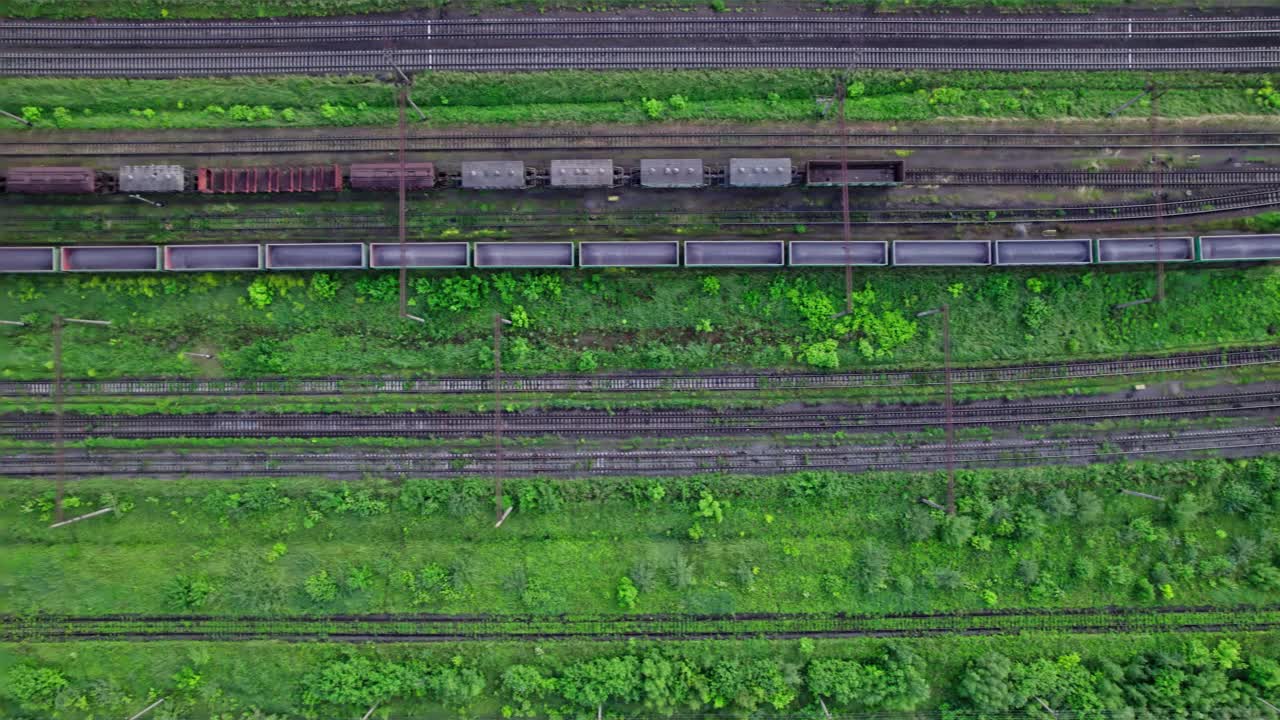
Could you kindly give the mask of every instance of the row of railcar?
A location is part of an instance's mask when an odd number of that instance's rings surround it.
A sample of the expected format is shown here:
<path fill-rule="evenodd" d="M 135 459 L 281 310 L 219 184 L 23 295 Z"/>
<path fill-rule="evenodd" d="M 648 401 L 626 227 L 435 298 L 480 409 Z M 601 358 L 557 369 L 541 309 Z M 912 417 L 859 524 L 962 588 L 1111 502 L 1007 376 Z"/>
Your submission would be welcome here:
<path fill-rule="evenodd" d="M 630 185 L 651 188 L 677 189 L 721 185 L 734 187 L 839 186 L 843 181 L 852 186 L 893 186 L 905 181 L 905 168 L 902 161 L 850 161 L 843 167 L 839 160 L 811 160 L 797 173 L 790 158 L 734 158 L 724 167 L 711 167 L 699 159 L 642 159 L 635 168 L 622 167 L 607 159 L 552 160 L 546 168 L 529 166 L 522 161 L 500 160 L 464 161 L 456 172 L 442 172 L 431 162 L 405 163 L 405 189 L 417 191 L 443 186 L 482 190 L 519 189 L 534 186 L 566 188 L 605 188 Z M 397 163 L 350 164 L 345 171 L 341 165 L 197 168 L 190 176 L 181 165 L 135 165 L 119 167 L 114 174 L 85 167 L 14 167 L 3 173 L 5 192 L 26 194 L 161 193 L 195 192 L 213 194 L 334 192 L 348 188 L 361 191 L 396 191 L 400 185 L 401 166 Z"/>
<path fill-rule="evenodd" d="M 724 267 L 831 267 L 843 265 L 917 267 L 958 266 L 1057 266 L 1165 262 L 1215 262 L 1280 260 L 1280 234 L 1153 238 L 1149 237 L 1027 240 L 912 240 L 882 241 L 750 240 L 519 242 L 309 243 L 28 247 L 0 247 L 0 273 L 60 272 L 217 271 L 395 269 L 402 267 L 429 269 L 469 268 Z"/>

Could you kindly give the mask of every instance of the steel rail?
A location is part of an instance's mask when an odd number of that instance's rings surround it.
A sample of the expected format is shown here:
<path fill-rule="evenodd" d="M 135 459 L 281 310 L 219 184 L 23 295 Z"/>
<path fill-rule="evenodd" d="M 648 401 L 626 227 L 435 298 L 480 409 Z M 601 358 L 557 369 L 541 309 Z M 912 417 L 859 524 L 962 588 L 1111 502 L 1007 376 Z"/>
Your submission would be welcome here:
<path fill-rule="evenodd" d="M 566 132 L 520 133 L 418 132 L 407 136 L 407 150 L 418 152 L 461 152 L 590 149 L 608 150 L 681 148 L 696 149 L 727 148 L 837 148 L 842 145 L 839 134 L 827 132 L 728 132 L 720 131 L 611 133 L 589 134 Z M 395 150 L 396 137 L 339 135 L 324 137 L 267 137 L 224 140 L 95 140 L 0 139 L 0 157 L 244 155 L 388 152 Z M 1152 147 L 1147 133 L 873 133 L 854 131 L 848 135 L 849 145 L 891 148 L 941 148 L 1080 149 Z M 1280 146 L 1280 132 L 1186 132 L 1173 135 L 1160 146 L 1186 148 L 1259 148 Z"/>
<path fill-rule="evenodd" d="M 34 234 L 56 235 L 73 232 L 76 240 L 97 244 L 110 232 L 113 238 L 137 237 L 149 243 L 187 238 L 205 240 L 246 241 L 255 233 L 271 233 L 271 241 L 301 240 L 328 241 L 339 239 L 343 233 L 358 233 L 358 240 L 368 241 L 395 237 L 397 227 L 391 219 L 378 215 L 329 214 L 301 216 L 268 215 L 155 217 L 14 218 L 0 221 L 0 233 L 16 233 L 24 243 Z M 1169 218 L 1280 206 L 1280 187 L 1235 194 L 1123 205 L 1028 208 L 943 208 L 885 209 L 877 207 L 852 208 L 851 224 L 865 226 L 1035 223 L 1110 222 L 1147 219 L 1159 215 Z M 744 211 L 663 213 L 659 212 L 622 212 L 570 214 L 553 212 L 487 213 L 410 213 L 411 228 L 439 231 L 449 228 L 472 230 L 636 227 L 640 225 L 752 227 L 840 225 L 842 220 L 840 211 Z M 142 227 L 130 227 L 131 220 L 143 223 Z M 301 233 L 297 238 L 283 234 Z"/>
<path fill-rule="evenodd" d="M 548 70 L 779 68 L 853 68 L 1012 70 L 1268 70 L 1280 66 L 1280 47 L 1194 48 L 909 48 L 735 47 L 603 48 L 509 48 L 279 51 L 267 52 L 59 52 L 50 54 L 18 50 L 0 50 L 0 76 L 176 77 L 269 74 L 374 74 L 386 72 L 389 59 L 405 71 L 448 71 L 497 72 Z"/>
<path fill-rule="evenodd" d="M 0 616 L 0 639 L 9 642 L 49 642 L 93 639 L 238 641 L 255 639 L 405 642 L 549 638 L 615 639 L 622 638 L 826 637 L 877 637 L 1016 634 L 1028 632 L 1113 633 L 1269 631 L 1280 625 L 1280 610 L 1273 606 L 1134 608 L 1111 607 L 861 615 L 838 613 L 743 613 L 731 615 L 662 614 L 606 615 L 466 615 L 398 614 L 271 617 L 261 616 L 161 615 L 70 615 Z"/>
<path fill-rule="evenodd" d="M 237 45 L 263 46 L 272 44 L 465 40 L 603 38 L 652 39 L 678 37 L 800 37 L 935 38 L 975 40 L 1115 40 L 1182 38 L 1267 38 L 1280 33 L 1280 16 L 1180 18 L 1136 17 L 1001 17 L 997 18 L 892 16 L 868 17 L 824 14 L 769 17 L 575 17 L 430 19 L 426 18 L 364 18 L 348 20 L 101 22 L 0 21 L 0 43 L 10 47 L 87 46 L 206 47 Z"/>
<path fill-rule="evenodd" d="M 208 450 L 177 447 L 167 449 L 111 448 L 73 449 L 66 454 L 65 466 L 72 478 L 118 477 L 242 479 L 246 477 L 323 477 L 335 479 L 426 477 L 443 479 L 492 476 L 496 465 L 493 451 L 412 450 L 371 448 L 320 450 L 291 449 L 287 447 Z M 581 478 L 696 475 L 708 473 L 769 474 L 821 470 L 840 472 L 920 471 L 944 468 L 944 444 L 903 441 L 880 445 L 805 445 L 617 450 L 540 448 L 536 450 L 504 451 L 503 466 L 515 476 Z M 1132 433 L 1111 433 L 1039 439 L 1006 439 L 952 443 L 953 463 L 970 469 L 1092 463 L 1156 457 L 1181 457 L 1207 452 L 1220 456 L 1250 456 L 1274 452 L 1280 445 L 1280 428 L 1273 426 Z M 0 477 L 43 477 L 55 473 L 51 452 L 12 450 L 0 454 Z"/>
<path fill-rule="evenodd" d="M 940 426 L 942 410 L 934 405 L 917 406 L 864 406 L 854 410 L 780 412 L 753 410 L 713 411 L 692 410 L 609 412 L 593 410 L 518 412 L 504 414 L 504 432 L 514 435 L 571 437 L 645 434 L 659 436 L 798 433 L 835 431 L 860 432 Z M 482 414 L 425 412 L 421 413 L 351 414 L 291 414 L 221 413 L 197 415 L 69 415 L 63 422 L 66 438 L 290 437 L 486 437 L 492 430 L 491 416 Z M 1027 425 L 1039 423 L 1092 422 L 1137 418 L 1164 418 L 1272 413 L 1280 406 L 1280 392 L 1271 390 L 1115 400 L 1087 398 L 1034 399 L 1004 404 L 981 401 L 956 406 L 954 424 L 965 426 Z M 22 440 L 48 440 L 54 436 L 52 416 L 32 413 L 0 416 L 0 437 Z"/>
<path fill-rule="evenodd" d="M 626 375 L 559 375 L 524 377 L 504 374 L 500 385 L 502 393 L 653 392 L 737 392 L 919 387 L 943 385 L 942 372 L 937 369 L 890 370 L 830 373 L 719 373 L 715 374 L 653 373 Z M 211 380 L 168 378 L 99 379 L 77 378 L 63 380 L 65 396 L 227 396 L 266 395 L 299 396 L 363 394 L 493 394 L 493 378 L 488 376 L 421 378 L 381 377 L 325 377 L 296 379 L 280 378 Z M 951 369 L 953 385 L 1036 382 L 1244 368 L 1280 363 L 1280 346 L 1116 359 Z M 51 398 L 53 391 L 51 380 L 6 381 L 0 381 L 0 397 Z"/>

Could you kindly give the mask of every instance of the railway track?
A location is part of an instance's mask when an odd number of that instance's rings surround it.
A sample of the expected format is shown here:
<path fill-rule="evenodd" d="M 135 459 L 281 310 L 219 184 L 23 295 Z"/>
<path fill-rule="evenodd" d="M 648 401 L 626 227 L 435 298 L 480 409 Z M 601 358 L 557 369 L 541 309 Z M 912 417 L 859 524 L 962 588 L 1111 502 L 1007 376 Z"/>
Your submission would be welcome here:
<path fill-rule="evenodd" d="M 906 171 L 906 185 L 979 185 L 1133 187 L 1154 187 L 1157 183 L 1157 173 L 1148 171 L 1005 171 L 920 169 Z M 1166 170 L 1159 173 L 1160 182 L 1167 186 L 1256 185 L 1280 185 L 1280 169 L 1219 171 L 1199 170 Z"/>
<path fill-rule="evenodd" d="M 268 233 L 272 242 L 293 241 L 323 242 L 342 239 L 363 241 L 394 240 L 398 229 L 393 217 L 370 214 L 333 213 L 309 215 L 170 216 L 35 218 L 0 220 L 0 234 L 11 233 L 17 242 L 28 243 L 33 235 L 73 235 L 77 243 L 111 244 L 134 239 L 149 243 L 176 241 L 229 242 L 256 240 L 255 234 Z M 1043 222 L 1061 224 L 1080 222 L 1112 222 L 1182 217 L 1280 206 L 1280 187 L 1234 194 L 1121 205 L 1049 207 L 1037 208 L 911 209 L 851 208 L 850 224 L 864 226 L 999 224 Z M 569 227 L 609 229 L 647 225 L 674 227 L 818 227 L 843 225 L 841 212 L 833 210 L 798 211 L 662 212 L 557 213 L 543 212 L 444 214 L 417 211 L 407 215 L 411 228 L 438 233 L 451 228 L 472 231 L 520 228 L 528 232 Z"/>
<path fill-rule="evenodd" d="M 675 38 L 911 38 L 1009 41 L 1031 39 L 1105 41 L 1224 38 L 1268 38 L 1280 33 L 1280 17 L 1216 17 L 1194 18 L 1123 17 L 1003 17 L 997 18 L 893 16 L 870 17 L 826 14 L 777 17 L 634 17 L 444 18 L 365 18 L 345 20 L 306 20 L 170 22 L 82 22 L 0 21 L 0 45 L 11 47 L 194 47 L 294 45 L 300 43 L 395 43 L 458 40 L 620 38 L 636 40 Z"/>
<path fill-rule="evenodd" d="M 898 371 L 826 373 L 696 374 L 655 373 L 628 375 L 564 375 L 525 377 L 505 375 L 499 383 L 503 394 L 519 393 L 624 392 L 704 392 L 776 390 L 810 390 L 939 386 L 946 382 L 941 370 L 910 369 Z M 201 396 L 395 394 L 491 394 L 494 389 L 493 377 L 397 378 L 393 377 L 312 378 L 308 379 L 202 380 L 150 378 L 113 380 L 71 379 L 63 381 L 64 396 Z M 993 367 L 952 368 L 952 384 L 965 385 L 1131 376 L 1260 366 L 1280 363 L 1280 346 L 1221 351 L 1203 351 L 1161 356 Z M 45 380 L 29 381 L 0 381 L 0 397 L 23 398 L 52 398 L 53 382 Z"/>
<path fill-rule="evenodd" d="M 760 149 L 842 148 L 841 135 L 830 132 L 642 132 L 590 134 L 566 132 L 505 134 L 414 131 L 405 138 L 408 152 L 457 152 L 562 150 L 685 149 L 744 148 Z M 379 153 L 396 151 L 397 139 L 389 134 L 383 136 L 271 137 L 217 140 L 79 141 L 53 140 L 0 140 L 0 157 L 139 156 L 164 157 L 230 155 Z M 850 132 L 847 141 L 850 146 L 893 148 L 1002 148 L 1017 149 L 1074 148 L 1083 149 L 1152 147 L 1151 135 L 1144 133 L 878 133 Z M 1161 148 L 1251 148 L 1280 147 L 1280 132 L 1172 132 L 1161 139 Z"/>
<path fill-rule="evenodd" d="M 0 639 L 9 642 L 49 642 L 91 640 L 185 640 L 230 641 L 269 639 L 291 641 L 447 642 L 531 638 L 625 639 L 630 637 L 688 639 L 734 637 L 897 637 L 1039 633 L 1267 632 L 1280 626 L 1280 610 L 1275 606 L 1252 607 L 1084 608 L 871 615 L 752 613 L 732 615 L 620 615 L 572 616 L 515 615 L 349 615 L 282 617 L 102 615 L 0 616 Z"/>
<path fill-rule="evenodd" d="M 417 477 L 441 478 L 493 477 L 497 460 L 491 451 L 361 448 L 295 451 L 285 447 L 206 450 L 175 447 L 166 449 L 66 449 L 61 467 L 52 451 L 11 451 L 0 455 L 0 477 L 48 477 L 52 476 L 174 479 L 194 477 L 238 480 L 248 477 L 323 477 L 335 480 Z M 578 478 L 699 475 L 709 472 L 762 475 L 816 470 L 840 472 L 920 471 L 945 468 L 948 449 L 944 444 L 905 442 L 879 445 L 764 446 L 627 450 L 602 450 L 541 448 L 535 451 L 508 448 L 503 455 L 503 472 L 509 476 Z M 1280 446 L 1280 427 L 1263 426 L 1220 429 L 1107 434 L 1051 439 L 1006 439 L 954 443 L 950 449 L 954 468 L 988 468 L 1078 464 L 1192 456 L 1207 453 L 1217 456 L 1244 457 L 1275 452 Z"/>
<path fill-rule="evenodd" d="M 259 52 L 65 52 L 47 53 L 19 50 L 0 50 L 0 76 L 174 77 L 273 74 L 369 74 L 390 72 L 392 63 L 406 71 L 436 71 L 509 72 L 548 70 L 795 68 L 860 68 L 986 70 L 1268 70 L 1280 66 L 1280 47 L 1166 48 L 1049 48 L 725 47 L 597 48 L 511 48 L 283 51 Z"/>
<path fill-rule="evenodd" d="M 503 413 L 503 432 L 508 435 L 582 437 L 586 436 L 641 435 L 686 437 L 699 435 L 786 434 L 900 430 L 940 427 L 944 419 L 941 406 L 922 406 L 864 406 L 854 410 L 839 409 L 781 412 L 756 410 L 722 411 L 687 410 L 610 412 L 590 410 Z M 227 413 L 200 415 L 68 415 L 61 423 L 66 439 L 115 438 L 239 437 L 244 438 L 291 437 L 485 437 L 493 430 L 495 418 L 485 413 L 290 414 Z M 1113 399 L 1075 398 L 1038 399 L 1007 403 L 982 401 L 955 406 L 952 419 L 957 426 L 1024 425 L 1069 422 L 1094 422 L 1142 418 L 1181 418 L 1265 413 L 1272 414 L 1280 407 L 1280 391 L 1208 393 L 1171 397 Z M 46 441 L 56 439 L 56 423 L 52 415 L 26 414 L 0 417 L 0 438 Z"/>

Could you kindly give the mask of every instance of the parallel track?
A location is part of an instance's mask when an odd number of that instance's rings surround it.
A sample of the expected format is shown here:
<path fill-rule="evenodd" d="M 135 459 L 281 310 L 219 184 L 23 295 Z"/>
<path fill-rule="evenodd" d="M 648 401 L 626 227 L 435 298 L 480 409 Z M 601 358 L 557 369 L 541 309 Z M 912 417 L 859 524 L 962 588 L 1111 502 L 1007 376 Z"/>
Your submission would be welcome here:
<path fill-rule="evenodd" d="M 1155 187 L 1157 174 L 1149 171 L 1020 171 L 920 169 L 906 171 L 906 185 L 982 185 L 1130 187 Z M 1220 171 L 1194 170 L 1167 170 L 1159 173 L 1160 181 L 1167 186 L 1200 186 L 1223 185 L 1239 186 L 1280 184 L 1280 170 L 1242 170 Z"/>
<path fill-rule="evenodd" d="M 395 238 L 397 227 L 391 217 L 373 214 L 330 213 L 301 216 L 272 214 L 225 216 L 212 215 L 95 217 L 87 214 L 71 218 L 11 218 L 0 221 L 0 233 L 15 234 L 14 242 L 27 244 L 33 235 L 73 235 L 77 243 L 109 244 L 136 237 L 147 242 L 182 240 L 208 242 L 253 240 L 255 234 L 268 233 L 273 242 L 292 240 L 329 241 L 340 239 L 367 241 Z M 1247 192 L 1150 203 L 1029 208 L 915 209 L 851 208 L 851 224 L 865 226 L 992 224 L 1043 222 L 1058 224 L 1077 222 L 1110 222 L 1193 216 L 1280 206 L 1280 187 Z M 841 212 L 832 210 L 801 211 L 645 212 L 571 213 L 547 212 L 462 213 L 444 214 L 416 211 L 407 215 L 411 227 L 438 232 L 451 227 L 461 230 L 589 228 L 633 227 L 647 225 L 721 227 L 834 226 L 842 224 Z"/>
<path fill-rule="evenodd" d="M 84 22 L 0 21 L 0 45 L 11 47 L 71 46 L 80 47 L 191 47 L 292 45 L 310 42 L 320 43 L 519 39 L 622 38 L 634 40 L 673 38 L 800 38 L 804 37 L 915 38 L 1010 41 L 1036 39 L 1060 41 L 1117 41 L 1183 38 L 1267 38 L 1280 33 L 1280 17 L 1157 18 L 1153 17 L 1020 17 L 974 18 L 893 16 L 865 17 L 826 14 L 777 17 L 556 17 L 491 19 L 365 18 L 354 20 L 151 22 Z"/>
<path fill-rule="evenodd" d="M 943 385 L 943 371 L 910 369 L 897 371 L 825 373 L 693 374 L 660 373 L 624 375 L 503 376 L 500 389 L 504 393 L 630 392 L 680 392 L 889 388 Z M 404 394 L 491 394 L 495 388 L 492 377 L 448 377 L 415 379 L 388 377 L 331 377 L 306 379 L 204 380 L 151 378 L 111 380 L 71 379 L 63 382 L 65 396 L 165 396 Z M 964 385 L 1130 376 L 1259 366 L 1280 363 L 1280 346 L 1221 351 L 1193 352 L 1166 356 L 991 367 L 955 368 L 950 372 L 953 385 Z M 51 380 L 0 381 L 0 397 L 23 398 L 51 398 L 54 390 Z"/>
<path fill-rule="evenodd" d="M 561 150 L 686 149 L 743 148 L 813 149 L 842 147 L 840 134 L 815 130 L 811 132 L 638 132 L 588 134 L 568 132 L 500 133 L 413 132 L 406 137 L 406 150 L 413 152 L 456 152 Z M 62 140 L 0 140 L 0 157 L 135 156 L 166 157 L 180 156 L 353 153 L 391 152 L 397 147 L 395 137 L 338 135 L 314 137 L 269 137 L 223 140 L 74 141 Z M 1018 149 L 1073 148 L 1151 148 L 1151 136 L 1145 133 L 879 133 L 851 132 L 847 144 L 856 147 L 906 148 L 1001 148 Z M 1161 148 L 1249 148 L 1280 147 L 1280 132 L 1176 132 L 1161 139 Z"/>
<path fill-rule="evenodd" d="M 406 71 L 444 71 L 512 72 L 546 70 L 773 68 L 852 68 L 1006 70 L 1268 70 L 1280 67 L 1280 47 L 1194 48 L 924 48 L 842 47 L 836 48 L 756 47 L 602 48 L 479 48 L 456 50 L 332 50 L 268 52 L 69 52 L 47 53 L 17 50 L 0 50 L 0 76 L 174 77 L 273 74 L 369 74 L 390 72 L 389 60 Z"/>
<path fill-rule="evenodd" d="M 576 437 L 622 435 L 676 436 L 764 434 L 915 429 L 941 426 L 943 416 L 942 407 L 932 406 L 864 406 L 856 410 L 810 410 L 787 412 L 749 410 L 727 411 L 688 410 L 607 412 L 591 410 L 504 413 L 503 432 L 508 435 Z M 321 414 L 221 414 L 197 415 L 68 415 L 63 424 L 66 439 L 213 437 L 265 438 L 269 437 L 485 437 L 493 430 L 494 418 L 491 414 L 453 413 Z M 1086 398 L 1022 400 L 1015 403 L 973 402 L 954 408 L 954 424 L 961 426 L 1024 425 L 1069 422 L 1091 422 L 1143 418 L 1175 418 L 1273 413 L 1280 408 L 1280 391 L 1205 393 L 1174 397 L 1132 398 L 1120 400 Z M 23 440 L 54 440 L 54 418 L 46 414 L 0 416 L 0 437 Z"/>
<path fill-rule="evenodd" d="M 1273 453 L 1280 449 L 1280 427 L 1262 426 L 1204 430 L 1121 433 L 1050 439 L 1011 439 L 959 442 L 949 448 L 937 442 L 872 445 L 763 446 L 629 450 L 506 449 L 503 456 L 503 472 L 509 476 L 583 478 L 698 475 L 711 472 L 745 474 L 774 474 L 817 470 L 841 472 L 914 471 L 942 469 L 949 451 L 955 468 L 1021 467 L 1193 456 L 1208 453 L 1216 457 L 1242 457 Z M 248 477 L 323 477 L 335 480 L 416 477 L 446 479 L 493 476 L 497 466 L 493 452 L 377 448 L 301 450 L 284 447 L 206 450 L 176 447 L 168 449 L 67 449 L 60 467 L 51 451 L 10 451 L 0 454 L 0 477 L 50 477 L 62 472 L 73 478 L 97 477 L 175 479 L 192 477 L 238 480 Z"/>
<path fill-rule="evenodd" d="M 1037 632 L 1055 633 L 1262 632 L 1280 627 L 1280 610 L 1273 606 L 1252 607 L 1082 608 L 873 615 L 819 614 L 658 615 L 570 616 L 520 615 L 344 615 L 284 618 L 254 617 L 110 615 L 98 616 L 0 616 L 0 638 L 7 642 L 38 642 L 92 640 L 186 640 L 231 641 L 267 639 L 298 641 L 440 642 L 532 638 L 624 639 L 629 637 L 687 639 L 734 637 L 902 637 L 956 635 L 998 635 Z"/>

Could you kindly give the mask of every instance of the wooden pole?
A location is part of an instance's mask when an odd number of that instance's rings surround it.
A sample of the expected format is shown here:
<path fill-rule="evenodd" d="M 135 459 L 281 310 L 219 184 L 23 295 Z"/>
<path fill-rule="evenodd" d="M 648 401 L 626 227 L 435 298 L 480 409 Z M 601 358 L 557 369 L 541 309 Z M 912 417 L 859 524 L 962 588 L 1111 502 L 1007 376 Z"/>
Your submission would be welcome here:
<path fill-rule="evenodd" d="M 1167 500 L 1163 497 L 1125 489 L 1121 489 L 1120 493 L 1127 495 L 1160 502 L 1164 502 Z"/>
<path fill-rule="evenodd" d="M 832 717 L 822 697 L 818 696 L 819 701 L 822 709 L 827 720 L 831 720 Z"/>
<path fill-rule="evenodd" d="M 56 522 L 48 527 L 52 529 L 68 525 L 81 521 L 109 513 L 114 511 L 114 507 L 107 507 L 73 518 Z"/>
<path fill-rule="evenodd" d="M 150 711 L 165 701 L 165 698 L 161 698 L 145 708 L 130 718 L 128 720 L 137 720 Z"/>
<path fill-rule="evenodd" d="M 1280 708 L 1279 708 L 1266 700 L 1260 697 L 1256 698 L 1263 704 L 1274 712 L 1280 715 Z"/>
<path fill-rule="evenodd" d="M 941 505 L 930 499 L 925 497 L 919 498 L 919 502 L 932 508 L 941 511 L 945 512 L 946 508 L 942 505 Z"/>
<path fill-rule="evenodd" d="M 0 325 L 5 325 L 18 326 L 25 327 L 27 323 L 19 321 L 0 320 Z"/>
<path fill-rule="evenodd" d="M 28 121 L 24 118 L 13 114 L 3 110 L 0 110 L 0 115 L 11 119 L 30 127 L 32 126 L 32 123 Z"/>
<path fill-rule="evenodd" d="M 368 720 L 379 705 L 380 701 L 373 704 L 363 716 L 361 720 Z"/>

